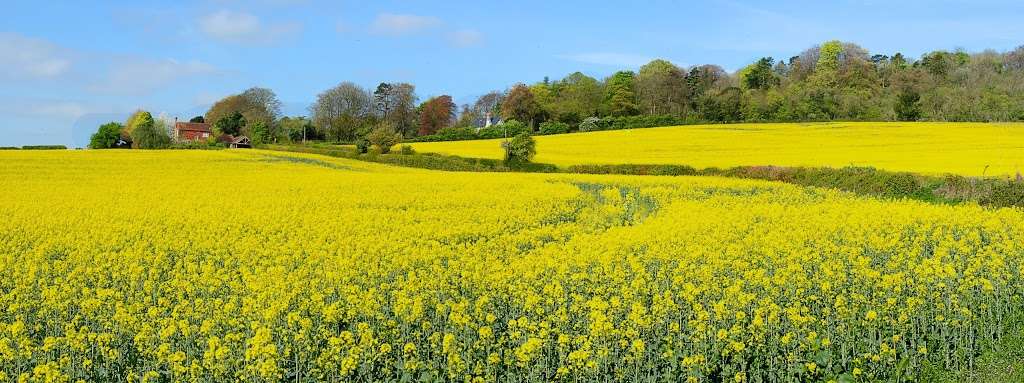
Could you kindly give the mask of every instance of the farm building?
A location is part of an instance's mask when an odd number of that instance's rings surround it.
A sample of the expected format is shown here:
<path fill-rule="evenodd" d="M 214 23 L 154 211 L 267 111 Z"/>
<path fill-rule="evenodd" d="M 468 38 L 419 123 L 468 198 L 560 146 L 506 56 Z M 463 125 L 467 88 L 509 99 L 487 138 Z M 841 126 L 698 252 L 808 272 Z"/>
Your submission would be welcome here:
<path fill-rule="evenodd" d="M 251 148 L 251 142 L 249 138 L 245 136 L 240 136 L 234 138 L 230 144 L 230 148 Z"/>
<path fill-rule="evenodd" d="M 199 141 L 208 139 L 212 133 L 211 124 L 206 123 L 188 122 L 175 122 L 174 137 L 176 141 Z"/>

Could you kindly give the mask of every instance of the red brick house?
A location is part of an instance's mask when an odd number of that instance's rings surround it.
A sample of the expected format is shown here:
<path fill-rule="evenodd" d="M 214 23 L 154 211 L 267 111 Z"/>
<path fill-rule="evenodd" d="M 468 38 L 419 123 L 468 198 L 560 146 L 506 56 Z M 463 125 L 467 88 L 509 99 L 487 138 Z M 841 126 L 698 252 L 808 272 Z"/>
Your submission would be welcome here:
<path fill-rule="evenodd" d="M 212 134 L 211 124 L 205 123 L 181 122 L 176 122 L 174 132 L 176 142 L 177 141 L 198 141 L 207 140 Z"/>

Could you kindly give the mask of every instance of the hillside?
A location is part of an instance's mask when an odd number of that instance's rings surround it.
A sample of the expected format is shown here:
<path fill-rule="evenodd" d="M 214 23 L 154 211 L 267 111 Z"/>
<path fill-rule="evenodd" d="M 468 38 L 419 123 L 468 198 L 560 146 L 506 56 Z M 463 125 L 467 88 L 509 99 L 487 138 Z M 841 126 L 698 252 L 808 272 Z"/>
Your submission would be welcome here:
<path fill-rule="evenodd" d="M 983 175 L 1013 175 L 1024 169 L 1024 123 L 943 123 L 849 122 L 845 123 L 804 123 L 699 125 L 538 136 L 536 161 L 564 166 L 583 164 L 681 164 L 698 168 L 766 165 L 787 166 L 842 167 L 849 165 L 875 167 L 880 169 L 928 174 L 951 173 L 970 176 Z M 501 140 L 479 140 L 412 144 L 417 151 L 483 158 L 502 158 Z"/>

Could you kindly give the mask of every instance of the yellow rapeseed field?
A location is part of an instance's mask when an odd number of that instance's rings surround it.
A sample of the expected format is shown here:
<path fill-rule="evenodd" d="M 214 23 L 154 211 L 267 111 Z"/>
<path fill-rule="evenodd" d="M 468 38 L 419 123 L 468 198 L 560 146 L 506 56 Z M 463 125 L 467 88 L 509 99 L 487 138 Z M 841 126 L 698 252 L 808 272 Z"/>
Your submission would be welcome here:
<path fill-rule="evenodd" d="M 715 178 L 452 173 L 397 168 L 318 156 L 258 151 L 10 151 L 0 155 L 0 381 L 291 381 L 672 381 L 703 382 L 874 381 L 915 374 L 926 365 L 965 370 L 984 344 L 1000 336 L 1007 315 L 1024 307 L 1024 211 L 881 200 L 777 183 Z"/>
<path fill-rule="evenodd" d="M 757 165 L 830 167 L 869 166 L 887 170 L 934 174 L 951 173 L 963 175 L 1013 175 L 1024 170 L 1024 123 L 937 123 L 847 122 L 843 123 L 806 123 L 702 125 L 580 133 L 537 137 L 537 161 L 562 166 L 582 164 L 681 164 L 699 168 Z M 419 143 L 413 145 L 417 151 L 432 152 L 479 158 L 500 158 L 503 154 L 499 140 Z"/>

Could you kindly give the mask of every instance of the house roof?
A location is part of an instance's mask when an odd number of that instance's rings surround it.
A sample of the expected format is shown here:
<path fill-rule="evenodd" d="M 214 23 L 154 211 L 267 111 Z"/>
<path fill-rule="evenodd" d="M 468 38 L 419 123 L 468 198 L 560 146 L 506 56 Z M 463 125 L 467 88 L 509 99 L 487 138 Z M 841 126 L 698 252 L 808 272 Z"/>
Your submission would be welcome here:
<path fill-rule="evenodd" d="M 179 131 L 187 131 L 208 132 L 212 131 L 210 123 L 203 123 L 181 122 L 177 122 L 175 125 L 175 129 Z"/>

